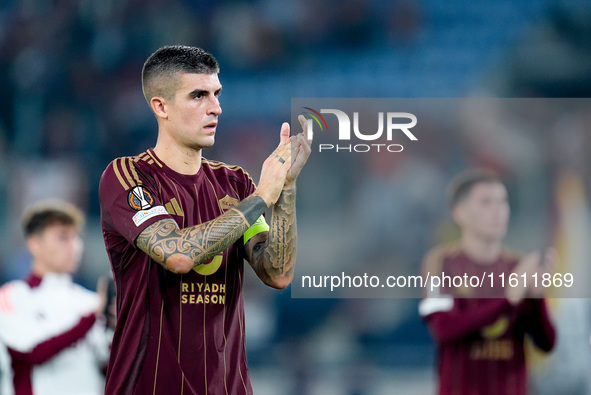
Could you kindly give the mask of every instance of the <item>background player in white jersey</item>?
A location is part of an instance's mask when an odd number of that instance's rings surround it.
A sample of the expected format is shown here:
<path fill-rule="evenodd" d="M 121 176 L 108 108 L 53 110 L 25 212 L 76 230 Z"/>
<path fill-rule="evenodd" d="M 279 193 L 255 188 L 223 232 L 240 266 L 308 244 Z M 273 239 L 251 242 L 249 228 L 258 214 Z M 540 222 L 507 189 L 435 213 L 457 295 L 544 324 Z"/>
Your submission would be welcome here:
<path fill-rule="evenodd" d="M 3 382 L 10 381 L 16 395 L 35 395 L 52 394 L 67 395 L 102 394 L 104 382 L 102 371 L 108 357 L 111 336 L 107 333 L 101 315 L 105 305 L 105 287 L 101 286 L 98 295 L 72 282 L 71 274 L 76 270 L 81 257 L 83 246 L 80 235 L 84 215 L 77 208 L 64 202 L 39 203 L 28 210 L 22 220 L 28 248 L 32 256 L 31 272 L 22 280 L 12 281 L 0 288 L 0 341 L 10 356 L 10 367 L 3 366 Z"/>

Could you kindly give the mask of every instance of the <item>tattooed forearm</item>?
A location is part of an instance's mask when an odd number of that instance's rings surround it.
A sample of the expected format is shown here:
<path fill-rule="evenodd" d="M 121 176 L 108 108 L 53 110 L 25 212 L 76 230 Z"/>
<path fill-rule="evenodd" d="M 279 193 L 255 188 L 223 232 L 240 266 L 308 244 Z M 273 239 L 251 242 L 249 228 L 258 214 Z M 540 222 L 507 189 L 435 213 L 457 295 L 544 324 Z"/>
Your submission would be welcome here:
<path fill-rule="evenodd" d="M 290 270 L 296 259 L 292 259 L 292 255 L 295 255 L 297 239 L 295 208 L 295 188 L 283 191 L 278 201 L 273 207 L 268 239 L 268 245 L 265 251 L 265 257 L 272 267 L 278 274 L 283 275 Z"/>
<path fill-rule="evenodd" d="M 235 242 L 264 211 L 266 206 L 263 200 L 256 196 L 251 196 L 243 201 L 236 207 L 211 221 L 191 227 L 180 229 L 174 220 L 170 219 L 161 220 L 146 228 L 138 237 L 136 241 L 137 247 L 149 255 L 167 269 L 176 272 L 189 271 L 192 267 L 202 264 Z M 186 266 L 178 267 L 169 258 L 177 256 L 176 262 L 187 262 L 187 258 L 191 259 Z"/>
<path fill-rule="evenodd" d="M 253 245 L 249 253 L 249 261 L 260 279 L 265 283 L 271 286 L 279 288 L 283 288 L 289 284 L 293 276 L 293 271 L 295 263 L 297 242 L 297 230 L 295 201 L 296 194 L 295 187 L 283 191 L 277 203 L 273 206 L 268 235 L 265 237 L 261 237 L 259 242 Z"/>

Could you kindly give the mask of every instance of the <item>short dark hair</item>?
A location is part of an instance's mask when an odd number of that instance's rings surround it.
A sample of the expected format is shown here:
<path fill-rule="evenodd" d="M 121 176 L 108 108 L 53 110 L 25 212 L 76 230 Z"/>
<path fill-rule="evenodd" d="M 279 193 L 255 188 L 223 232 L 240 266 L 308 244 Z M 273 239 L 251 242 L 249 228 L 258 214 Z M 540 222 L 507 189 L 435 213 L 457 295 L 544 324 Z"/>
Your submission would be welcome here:
<path fill-rule="evenodd" d="M 475 185 L 481 183 L 502 183 L 502 182 L 498 174 L 488 169 L 470 169 L 462 172 L 455 176 L 448 185 L 446 192 L 446 199 L 450 209 L 454 209 L 456 205 L 464 200 L 468 196 Z"/>
<path fill-rule="evenodd" d="M 25 238 L 42 233 L 47 227 L 58 224 L 61 225 L 72 225 L 81 228 L 84 222 L 84 215 L 78 208 L 71 204 L 63 201 L 53 200 L 55 201 L 42 201 L 28 208 L 23 216 L 22 222 Z"/>
<path fill-rule="evenodd" d="M 174 45 L 161 47 L 149 57 L 143 65 L 142 74 L 142 87 L 145 98 L 149 103 L 152 98 L 156 96 L 161 96 L 171 101 L 178 86 L 178 79 L 176 74 L 180 72 L 184 73 L 213 74 L 219 72 L 219 66 L 217 61 L 213 55 L 200 48 L 191 46 Z"/>

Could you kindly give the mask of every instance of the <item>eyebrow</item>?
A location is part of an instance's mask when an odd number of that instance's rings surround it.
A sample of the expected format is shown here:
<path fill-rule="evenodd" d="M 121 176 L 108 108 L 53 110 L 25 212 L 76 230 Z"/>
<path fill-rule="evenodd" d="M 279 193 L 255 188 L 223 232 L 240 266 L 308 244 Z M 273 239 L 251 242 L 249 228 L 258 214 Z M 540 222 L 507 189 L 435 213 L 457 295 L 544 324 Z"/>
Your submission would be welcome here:
<path fill-rule="evenodd" d="M 200 89 L 195 89 L 189 93 L 189 96 L 194 97 L 198 95 L 209 95 L 210 92 L 208 90 Z M 221 87 L 215 91 L 214 94 L 214 95 L 218 95 L 221 93 L 222 89 L 222 87 Z"/>

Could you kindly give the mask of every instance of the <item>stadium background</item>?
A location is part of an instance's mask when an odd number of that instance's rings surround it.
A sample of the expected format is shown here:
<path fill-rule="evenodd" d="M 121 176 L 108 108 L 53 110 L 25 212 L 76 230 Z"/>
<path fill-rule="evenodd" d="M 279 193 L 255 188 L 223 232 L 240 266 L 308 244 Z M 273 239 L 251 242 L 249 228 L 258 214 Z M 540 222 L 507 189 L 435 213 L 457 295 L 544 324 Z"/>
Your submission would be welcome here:
<path fill-rule="evenodd" d="M 310 1 L 253 0 L 204 3 L 187 0 L 82 0 L 78 1 L 0 0 L 0 245 L 0 283 L 24 275 L 29 263 L 18 222 L 25 206 L 41 198 L 62 197 L 82 207 L 89 217 L 85 230 L 86 252 L 76 280 L 93 289 L 97 277 L 110 271 L 100 230 L 97 196 L 98 178 L 105 167 L 114 157 L 136 154 L 154 144 L 157 126 L 141 94 L 140 71 L 144 59 L 161 45 L 178 43 L 202 46 L 220 60 L 223 110 L 215 147 L 206 151 L 204 156 L 244 166 L 256 180 L 263 159 L 276 143 L 280 122 L 289 119 L 291 97 L 589 97 L 591 92 L 591 6 L 584 0 L 413 1 L 357 0 Z M 558 125 L 537 130 L 515 128 L 508 147 L 505 133 L 444 136 L 434 133 L 420 152 L 395 163 L 368 163 L 368 169 L 390 173 L 388 185 L 371 185 L 363 171 L 328 162 L 303 174 L 300 190 L 315 188 L 332 202 L 330 207 L 318 206 L 311 191 L 299 200 L 300 249 L 316 240 L 339 249 L 340 235 L 315 231 L 318 220 L 327 221 L 360 209 L 363 195 L 340 193 L 366 181 L 366 193 L 392 193 L 393 202 L 367 211 L 388 219 L 374 242 L 378 260 L 391 253 L 417 268 L 426 249 L 445 238 L 451 223 L 443 202 L 443 188 L 451 176 L 467 165 L 486 165 L 497 169 L 509 182 L 514 219 L 509 239 L 517 249 L 536 248 L 527 232 L 547 217 L 548 236 L 573 250 L 568 237 L 589 224 L 570 225 L 562 220 L 561 211 L 572 210 L 577 218 L 588 218 L 591 189 L 591 112 L 583 108 Z M 434 386 L 433 345 L 416 312 L 417 300 L 291 300 L 289 290 L 279 292 L 263 288 L 247 268 L 246 308 L 249 361 L 256 394 L 428 394 Z M 532 386 L 536 393 L 589 394 L 591 311 L 588 299 L 555 302 L 560 331 L 559 348 L 552 359 L 535 362 Z M 564 174 L 578 188 L 563 187 Z M 587 259 L 586 251 L 570 251 Z M 535 209 L 527 203 L 543 200 Z"/>

